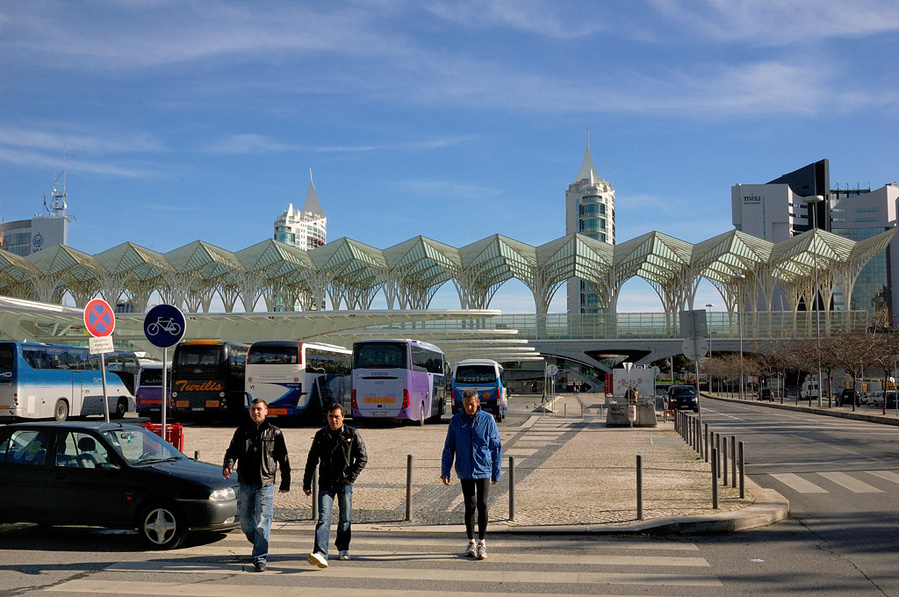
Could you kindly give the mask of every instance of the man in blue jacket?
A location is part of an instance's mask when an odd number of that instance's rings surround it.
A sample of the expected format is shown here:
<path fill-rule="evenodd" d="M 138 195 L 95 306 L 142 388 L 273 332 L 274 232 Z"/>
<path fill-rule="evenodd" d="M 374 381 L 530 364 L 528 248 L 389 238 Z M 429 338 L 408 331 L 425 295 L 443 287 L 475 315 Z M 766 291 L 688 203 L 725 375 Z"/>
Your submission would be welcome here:
<path fill-rule="evenodd" d="M 442 482 L 449 486 L 451 468 L 454 460 L 456 473 L 460 480 L 463 493 L 466 531 L 469 543 L 464 555 L 482 560 L 487 557 L 485 541 L 488 518 L 487 504 L 490 481 L 495 485 L 501 477 L 501 440 L 494 416 L 479 409 L 479 399 L 476 390 L 466 390 L 462 397 L 463 410 L 452 417 L 449 426 L 442 457 Z M 474 538 L 475 509 L 478 515 L 478 543 Z"/>

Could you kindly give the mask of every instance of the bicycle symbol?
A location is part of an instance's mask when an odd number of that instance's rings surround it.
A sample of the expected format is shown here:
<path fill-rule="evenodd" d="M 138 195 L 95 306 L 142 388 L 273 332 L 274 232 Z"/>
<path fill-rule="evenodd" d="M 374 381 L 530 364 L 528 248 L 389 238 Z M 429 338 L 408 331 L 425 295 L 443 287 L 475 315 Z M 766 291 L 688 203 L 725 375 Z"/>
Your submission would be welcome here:
<path fill-rule="evenodd" d="M 174 318 L 165 318 L 159 317 L 156 322 L 150 323 L 147 327 L 147 335 L 156 336 L 160 331 L 164 331 L 173 336 L 178 336 L 181 332 L 181 325 L 174 321 Z"/>

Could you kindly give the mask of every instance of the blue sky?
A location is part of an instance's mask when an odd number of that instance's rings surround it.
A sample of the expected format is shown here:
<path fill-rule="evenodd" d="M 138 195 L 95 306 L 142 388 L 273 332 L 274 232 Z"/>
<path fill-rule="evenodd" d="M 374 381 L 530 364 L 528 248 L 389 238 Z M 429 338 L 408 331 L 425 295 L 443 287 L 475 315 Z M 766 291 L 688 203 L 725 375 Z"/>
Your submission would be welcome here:
<path fill-rule="evenodd" d="M 892 1 L 696 0 L 575 1 L 547 0 L 253 2 L 111 1 L 0 1 L 0 215 L 9 222 L 38 213 L 65 158 L 69 212 L 78 218 L 70 228 L 69 245 L 93 254 L 128 240 L 164 253 L 199 238 L 234 252 L 271 236 L 273 222 L 289 204 L 303 205 L 311 167 L 318 195 L 329 220 L 329 240 L 346 237 L 383 249 L 420 234 L 459 248 L 496 232 L 536 246 L 564 235 L 564 191 L 579 172 L 588 130 L 596 171 L 615 188 L 618 242 L 655 230 L 695 243 L 731 229 L 730 187 L 737 183 L 763 183 L 818 159 L 830 158 L 832 185 L 876 188 L 899 179 L 897 76 L 899 5 Z M 635 279 L 624 286 L 620 311 L 661 311 L 648 285 Z M 531 297 L 514 280 L 503 287 L 492 306 L 508 312 L 534 311 Z M 438 294 L 435 308 L 459 307 L 449 285 Z M 699 301 L 716 303 L 711 288 L 704 288 Z M 564 311 L 564 288 L 551 309 Z"/>

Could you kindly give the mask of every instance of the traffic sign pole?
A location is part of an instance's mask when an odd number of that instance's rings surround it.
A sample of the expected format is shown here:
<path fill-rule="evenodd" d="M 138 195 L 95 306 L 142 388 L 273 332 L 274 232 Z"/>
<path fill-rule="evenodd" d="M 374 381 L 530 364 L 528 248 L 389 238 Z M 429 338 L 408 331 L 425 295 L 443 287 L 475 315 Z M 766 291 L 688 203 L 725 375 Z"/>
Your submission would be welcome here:
<path fill-rule="evenodd" d="M 85 307 L 83 317 L 86 329 L 94 337 L 104 337 L 111 336 L 115 328 L 115 316 L 114 311 L 108 303 L 102 299 L 92 299 Z M 110 423 L 110 418 L 106 374 L 105 353 L 100 351 L 102 388 L 103 392 L 103 402 L 105 422 Z"/>
<path fill-rule="evenodd" d="M 147 338 L 152 344 L 163 349 L 161 422 L 163 439 L 166 439 L 168 398 L 167 351 L 168 347 L 176 345 L 183 337 L 186 329 L 186 321 L 182 312 L 177 307 L 166 304 L 154 306 L 146 315 L 144 321 L 144 331 Z"/>

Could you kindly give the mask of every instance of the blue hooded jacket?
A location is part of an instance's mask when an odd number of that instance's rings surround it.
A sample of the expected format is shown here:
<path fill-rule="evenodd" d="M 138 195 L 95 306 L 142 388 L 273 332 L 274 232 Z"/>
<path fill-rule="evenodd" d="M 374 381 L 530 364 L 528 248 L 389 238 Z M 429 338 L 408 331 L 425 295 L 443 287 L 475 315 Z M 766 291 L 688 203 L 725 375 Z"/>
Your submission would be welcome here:
<path fill-rule="evenodd" d="M 450 421 L 442 457 L 442 478 L 450 478 L 450 469 L 455 459 L 455 472 L 460 479 L 490 478 L 494 481 L 499 481 L 501 474 L 501 458 L 502 452 L 500 435 L 494 417 L 490 414 L 479 410 L 472 416 L 463 411 L 454 415 Z"/>

